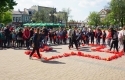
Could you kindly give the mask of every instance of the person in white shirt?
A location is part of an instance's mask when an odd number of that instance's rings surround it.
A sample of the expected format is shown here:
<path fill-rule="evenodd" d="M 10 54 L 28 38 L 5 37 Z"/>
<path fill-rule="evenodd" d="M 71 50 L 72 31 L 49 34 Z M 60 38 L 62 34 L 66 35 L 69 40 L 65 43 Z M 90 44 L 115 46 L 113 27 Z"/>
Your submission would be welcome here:
<path fill-rule="evenodd" d="M 122 45 L 123 46 L 122 36 L 123 30 L 120 30 L 118 35 L 119 45 L 119 49 Z"/>
<path fill-rule="evenodd" d="M 123 43 L 123 49 L 125 54 L 125 25 L 121 31 L 120 31 L 118 36 L 119 38 L 119 39 L 121 46 Z"/>
<path fill-rule="evenodd" d="M 70 25 L 69 27 L 68 33 L 69 43 L 69 47 L 71 43 L 71 42 L 72 30 Z M 73 46 L 74 45 L 70 46 L 73 47 Z"/>

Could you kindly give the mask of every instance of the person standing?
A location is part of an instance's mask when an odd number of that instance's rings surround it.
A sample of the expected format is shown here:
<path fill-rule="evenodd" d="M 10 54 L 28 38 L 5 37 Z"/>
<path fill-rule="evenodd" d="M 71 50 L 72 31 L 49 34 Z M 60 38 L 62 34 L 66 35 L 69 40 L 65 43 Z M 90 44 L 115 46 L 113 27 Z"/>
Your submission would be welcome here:
<path fill-rule="evenodd" d="M 105 39 L 106 41 L 106 34 L 105 29 L 102 34 L 102 41 L 104 46 L 106 44 Z"/>
<path fill-rule="evenodd" d="M 49 32 L 47 28 L 45 27 L 43 27 L 44 37 L 44 44 L 47 44 L 48 38 L 48 34 Z"/>
<path fill-rule="evenodd" d="M 74 46 L 72 45 L 71 44 L 71 36 L 72 30 L 70 25 L 69 27 L 68 33 L 69 43 L 69 47 L 71 45 L 72 48 Z"/>
<path fill-rule="evenodd" d="M 0 33 L 0 47 L 2 48 L 6 48 L 6 38 L 5 33 L 6 32 L 2 31 Z"/>
<path fill-rule="evenodd" d="M 95 44 L 94 43 L 95 32 L 92 30 L 90 30 L 90 34 L 91 44 Z"/>
<path fill-rule="evenodd" d="M 17 47 L 20 48 L 21 47 L 22 49 L 23 41 L 23 36 L 22 29 L 19 29 L 19 32 L 17 34 Z"/>
<path fill-rule="evenodd" d="M 71 38 L 71 43 L 69 45 L 69 49 L 72 47 L 73 43 L 74 43 L 77 50 L 78 50 L 78 48 L 77 39 L 76 41 L 77 37 L 76 34 L 77 28 L 76 26 L 73 31 L 72 29 Z"/>
<path fill-rule="evenodd" d="M 29 57 L 29 59 L 32 59 L 32 55 L 36 52 L 34 51 L 37 51 L 37 56 L 38 54 L 39 59 L 43 60 L 41 57 L 39 50 L 40 46 L 41 39 L 40 41 L 41 37 L 40 30 L 41 29 L 37 28 L 37 32 L 34 34 L 33 41 L 33 49 Z"/>
<path fill-rule="evenodd" d="M 121 42 L 120 40 L 121 44 L 123 44 L 123 50 L 125 55 L 125 25 L 122 30 L 121 30 L 119 35 Z"/>
<path fill-rule="evenodd" d="M 111 45 L 111 37 L 112 39 L 111 35 L 111 31 L 112 30 L 108 29 L 107 40 L 107 44 L 109 48 Z"/>
<path fill-rule="evenodd" d="M 112 28 L 111 27 L 111 32 L 112 40 L 110 50 L 111 51 L 114 45 L 114 51 L 116 48 L 117 52 L 119 52 L 118 47 L 118 32 Z"/>
<path fill-rule="evenodd" d="M 96 36 L 96 44 L 99 45 L 100 45 L 100 41 L 101 39 L 102 33 L 101 29 L 97 28 L 95 36 Z"/>
<path fill-rule="evenodd" d="M 30 31 L 28 27 L 25 27 L 23 34 L 23 36 L 26 41 L 26 45 L 27 49 L 30 49 L 29 45 L 30 41 L 29 43 L 30 39 Z"/>
<path fill-rule="evenodd" d="M 66 27 L 63 31 L 63 43 L 66 44 L 67 38 L 66 39 L 67 35 L 67 32 Z"/>
<path fill-rule="evenodd" d="M 34 34 L 34 29 L 33 27 L 30 31 L 30 47 L 32 44 L 32 38 Z"/>
<path fill-rule="evenodd" d="M 6 38 L 6 43 L 9 48 L 10 45 L 10 34 L 11 32 L 8 25 L 5 30 L 4 30 Z"/>

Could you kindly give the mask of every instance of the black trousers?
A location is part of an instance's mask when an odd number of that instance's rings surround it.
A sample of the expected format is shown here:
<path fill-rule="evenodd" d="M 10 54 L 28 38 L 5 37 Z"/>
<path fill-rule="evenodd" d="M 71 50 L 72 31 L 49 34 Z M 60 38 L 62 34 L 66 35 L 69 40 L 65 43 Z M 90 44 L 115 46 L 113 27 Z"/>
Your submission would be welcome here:
<path fill-rule="evenodd" d="M 123 49 L 125 53 L 125 40 L 123 40 Z"/>
<path fill-rule="evenodd" d="M 17 40 L 17 47 L 22 47 L 23 43 L 23 40 Z"/>
<path fill-rule="evenodd" d="M 1 40 L 0 43 L 0 47 L 4 48 L 3 47 L 5 48 L 6 46 L 6 40 Z"/>
<path fill-rule="evenodd" d="M 69 47 L 73 47 L 72 41 L 70 36 L 69 38 Z"/>
<path fill-rule="evenodd" d="M 26 47 L 28 48 L 30 45 L 30 39 L 26 39 Z"/>
<path fill-rule="evenodd" d="M 106 39 L 106 38 L 102 38 L 103 45 L 107 44 L 106 43 L 105 41 Z"/>
<path fill-rule="evenodd" d="M 66 36 L 64 36 L 63 39 L 63 43 L 66 44 Z"/>
<path fill-rule="evenodd" d="M 10 44 L 10 40 L 9 35 L 6 39 L 6 44 L 9 48 Z"/>
<path fill-rule="evenodd" d="M 69 44 L 69 48 L 73 46 L 73 42 L 75 45 L 76 49 L 78 49 L 78 47 L 77 40 L 75 39 L 71 39 L 71 43 Z"/>
<path fill-rule="evenodd" d="M 36 50 L 37 52 L 37 54 L 41 60 L 40 52 L 39 51 L 39 47 L 35 46 L 34 46 L 32 51 L 30 55 L 31 58 L 32 56 L 35 52 Z"/>
<path fill-rule="evenodd" d="M 112 50 L 112 49 L 114 45 L 114 49 L 116 49 L 118 53 L 119 49 L 118 51 L 118 40 L 113 40 L 111 44 L 110 50 Z"/>
<path fill-rule="evenodd" d="M 91 37 L 91 44 L 94 44 L 94 37 Z"/>

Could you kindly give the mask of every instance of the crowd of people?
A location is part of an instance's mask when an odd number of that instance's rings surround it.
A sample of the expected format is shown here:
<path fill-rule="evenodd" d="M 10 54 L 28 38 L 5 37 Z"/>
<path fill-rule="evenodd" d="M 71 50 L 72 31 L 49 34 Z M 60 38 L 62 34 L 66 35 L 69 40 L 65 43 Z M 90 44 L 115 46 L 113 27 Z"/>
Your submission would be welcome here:
<path fill-rule="evenodd" d="M 112 48 L 116 49 L 118 53 L 120 45 L 123 45 L 123 49 L 125 52 L 125 27 L 123 27 L 123 29 L 119 31 L 112 28 L 112 27 L 105 31 L 106 30 L 102 30 L 98 27 L 94 30 L 90 28 L 84 27 L 80 28 L 76 27 L 71 27 L 70 25 L 68 30 L 65 28 L 61 28 L 61 27 L 57 29 L 57 28 L 52 29 L 48 29 L 45 27 L 39 28 L 35 28 L 27 27 L 27 26 L 18 30 L 19 31 L 15 31 L 15 29 L 11 27 L 7 26 L 6 28 L 1 28 L 0 31 L 0 47 L 3 48 L 11 48 L 11 47 L 15 48 L 19 48 L 26 47 L 29 51 L 30 47 L 33 47 L 33 50 L 30 56 L 30 59 L 35 50 L 37 50 L 37 52 L 40 58 L 41 58 L 39 54 L 39 47 L 43 47 L 43 44 L 53 44 L 57 45 L 64 44 L 70 43 L 69 44 L 68 48 L 70 49 L 73 48 L 73 44 L 75 44 L 76 49 L 78 50 L 80 45 L 83 44 L 87 45 L 92 44 L 96 44 L 100 45 L 101 44 L 106 45 L 106 44 L 111 48 L 108 50 L 112 50 Z M 107 31 L 109 32 L 106 32 Z"/>

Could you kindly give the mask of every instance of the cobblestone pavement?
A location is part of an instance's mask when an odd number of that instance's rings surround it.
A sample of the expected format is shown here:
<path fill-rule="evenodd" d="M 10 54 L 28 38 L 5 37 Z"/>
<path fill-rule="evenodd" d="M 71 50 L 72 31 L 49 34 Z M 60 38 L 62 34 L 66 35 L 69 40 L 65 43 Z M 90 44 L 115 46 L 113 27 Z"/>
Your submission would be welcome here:
<path fill-rule="evenodd" d="M 24 54 L 25 50 L 17 50 L 9 49 L 7 50 L 0 50 L 0 80 L 125 80 L 125 56 L 115 60 L 107 62 L 108 61 L 102 61 L 94 59 L 82 57 L 75 56 L 52 60 L 45 63 L 41 62 L 40 61 L 36 59 L 32 60 L 29 60 L 29 57 Z M 77 51 L 75 49 L 69 50 L 68 51 L 67 45 L 63 45 L 61 46 L 53 46 L 53 51 L 49 52 L 47 52 L 41 53 L 45 56 L 49 56 L 48 57 L 53 55 L 62 54 L 65 52 Z M 92 54 L 99 55 L 103 57 L 104 55 L 104 57 L 112 55 L 113 54 L 108 54 L 96 52 L 91 52 L 88 47 L 83 47 L 85 48 L 80 49 L 86 53 Z"/>

